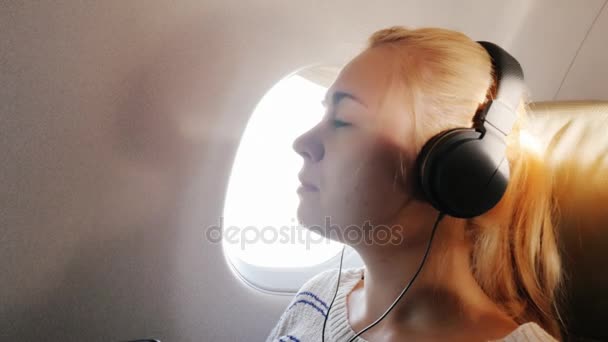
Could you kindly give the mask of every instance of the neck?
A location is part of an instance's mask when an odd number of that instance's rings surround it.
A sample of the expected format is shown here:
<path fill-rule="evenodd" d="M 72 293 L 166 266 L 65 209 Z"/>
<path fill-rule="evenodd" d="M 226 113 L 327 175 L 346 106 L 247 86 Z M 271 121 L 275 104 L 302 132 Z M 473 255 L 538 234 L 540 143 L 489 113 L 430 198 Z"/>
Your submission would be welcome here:
<path fill-rule="evenodd" d="M 471 271 L 470 258 L 471 247 L 465 236 L 465 221 L 446 216 L 438 225 L 430 251 L 422 270 L 406 294 L 380 324 L 387 325 L 396 324 L 400 327 L 410 327 L 415 330 L 436 328 L 438 324 L 445 328 L 463 326 L 464 321 L 473 322 L 479 320 L 481 315 L 492 314 L 500 314 L 498 309 L 477 283 Z M 405 237 L 403 244 L 391 246 L 355 246 L 366 266 L 365 276 L 358 289 L 351 300 L 358 305 L 352 308 L 351 323 L 359 323 L 361 328 L 374 321 L 384 313 L 410 281 L 420 266 L 431 235 L 431 229 L 437 217 L 436 211 L 434 215 L 427 215 L 425 219 L 410 223 L 405 229 L 416 233 L 411 237 Z"/>

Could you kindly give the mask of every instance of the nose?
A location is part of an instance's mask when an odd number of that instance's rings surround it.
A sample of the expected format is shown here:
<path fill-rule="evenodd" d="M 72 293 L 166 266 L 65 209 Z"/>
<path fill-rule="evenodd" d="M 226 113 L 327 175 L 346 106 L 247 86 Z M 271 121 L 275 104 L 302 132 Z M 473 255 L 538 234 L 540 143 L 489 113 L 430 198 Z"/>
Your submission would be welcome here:
<path fill-rule="evenodd" d="M 294 141 L 293 146 L 294 151 L 296 152 L 304 158 L 304 161 L 308 161 L 317 162 L 323 159 L 324 153 L 324 147 L 322 142 L 319 136 L 319 124 L 311 129 L 300 136 Z"/>

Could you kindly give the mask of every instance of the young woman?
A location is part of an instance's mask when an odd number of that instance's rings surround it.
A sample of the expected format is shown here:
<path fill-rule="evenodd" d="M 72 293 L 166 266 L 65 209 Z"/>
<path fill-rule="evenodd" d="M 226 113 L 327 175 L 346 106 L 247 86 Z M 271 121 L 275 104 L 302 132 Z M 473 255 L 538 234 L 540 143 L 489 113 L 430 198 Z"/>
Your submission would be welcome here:
<path fill-rule="evenodd" d="M 555 303 L 560 283 L 560 260 L 554 232 L 554 206 L 552 201 L 550 177 L 546 177 L 542 158 L 520 141 L 519 134 L 525 123 L 525 104 L 521 102 L 514 130 L 508 135 L 507 156 L 511 172 L 506 192 L 496 206 L 484 214 L 468 219 L 442 216 L 420 192 L 417 174 L 417 158 L 424 144 L 439 132 L 458 127 L 471 127 L 475 116 L 495 96 L 496 87 L 492 61 L 484 47 L 461 33 L 435 28 L 410 30 L 398 26 L 373 33 L 368 48 L 347 65 L 327 93 L 327 114 L 321 122 L 296 140 L 293 148 L 304 158 L 298 217 L 303 226 L 326 227 L 328 221 L 339 231 L 325 231 L 325 235 L 351 245 L 363 259 L 365 268 L 324 272 L 306 283 L 294 298 L 269 337 L 268 341 L 462 341 L 552 341 L 559 336 L 558 314 Z M 405 295 L 379 323 L 356 338 L 356 334 L 383 315 L 418 271 L 433 233 L 432 247 L 419 274 Z M 369 238 L 352 239 L 356 235 Z"/>

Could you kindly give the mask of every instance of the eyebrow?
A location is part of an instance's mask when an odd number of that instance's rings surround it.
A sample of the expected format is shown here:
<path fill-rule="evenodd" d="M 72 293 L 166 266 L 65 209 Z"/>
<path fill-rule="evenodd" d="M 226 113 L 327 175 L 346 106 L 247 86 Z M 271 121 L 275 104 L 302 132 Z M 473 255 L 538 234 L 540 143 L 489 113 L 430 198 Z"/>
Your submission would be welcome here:
<path fill-rule="evenodd" d="M 336 91 L 331 95 L 332 101 L 332 106 L 337 106 L 340 101 L 345 98 L 349 98 L 357 102 L 365 107 L 367 107 L 361 100 L 352 94 L 342 91 Z M 327 106 L 328 102 L 328 98 L 329 94 L 327 94 L 326 98 L 322 101 L 323 105 Z"/>

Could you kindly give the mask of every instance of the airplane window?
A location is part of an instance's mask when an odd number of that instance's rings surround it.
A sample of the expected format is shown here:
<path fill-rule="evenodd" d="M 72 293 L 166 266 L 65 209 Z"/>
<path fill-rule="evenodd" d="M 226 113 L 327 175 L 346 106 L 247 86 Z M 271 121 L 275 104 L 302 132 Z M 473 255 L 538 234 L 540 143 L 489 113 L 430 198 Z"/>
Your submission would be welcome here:
<path fill-rule="evenodd" d="M 298 74 L 293 74 L 280 81 L 266 93 L 253 112 L 241 140 L 233 166 L 229 181 L 222 220 L 224 251 L 232 268 L 242 279 L 260 289 L 281 292 L 296 291 L 304 281 L 327 268 L 336 267 L 333 262 L 343 245 L 337 242 L 329 240 L 307 230 L 298 224 L 296 213 L 299 200 L 296 190 L 299 185 L 298 175 L 304 160 L 291 148 L 294 140 L 321 120 L 325 110 L 321 103 L 327 88 Z"/>

